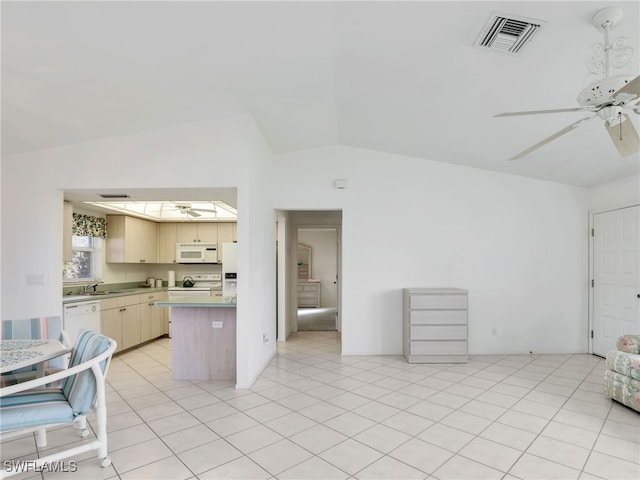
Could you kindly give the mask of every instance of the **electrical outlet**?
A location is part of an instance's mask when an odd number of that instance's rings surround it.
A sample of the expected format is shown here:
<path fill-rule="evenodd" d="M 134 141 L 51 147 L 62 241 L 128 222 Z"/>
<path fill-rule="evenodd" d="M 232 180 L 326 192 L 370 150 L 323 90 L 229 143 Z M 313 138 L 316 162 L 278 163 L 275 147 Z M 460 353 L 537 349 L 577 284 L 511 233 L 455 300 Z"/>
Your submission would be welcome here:
<path fill-rule="evenodd" d="M 223 322 L 221 321 L 212 321 L 212 328 L 216 328 L 219 329 L 223 328 Z"/>
<path fill-rule="evenodd" d="M 492 327 L 491 332 L 493 336 L 497 336 L 498 332 L 497 327 Z"/>
<path fill-rule="evenodd" d="M 268 334 L 263 334 L 263 344 L 269 342 L 269 339 Z"/>

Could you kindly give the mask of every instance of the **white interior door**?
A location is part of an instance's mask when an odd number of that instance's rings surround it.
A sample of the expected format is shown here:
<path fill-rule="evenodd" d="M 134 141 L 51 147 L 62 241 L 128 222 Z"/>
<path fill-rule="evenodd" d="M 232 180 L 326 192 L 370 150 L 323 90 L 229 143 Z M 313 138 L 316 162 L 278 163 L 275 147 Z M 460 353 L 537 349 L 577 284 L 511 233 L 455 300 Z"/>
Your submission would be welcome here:
<path fill-rule="evenodd" d="M 594 354 L 605 356 L 608 351 L 616 349 L 615 344 L 618 337 L 624 334 L 640 334 L 640 238 L 640 205 L 617 210 L 595 214 L 593 226 L 594 230 L 593 255 L 593 341 L 592 348 Z"/>

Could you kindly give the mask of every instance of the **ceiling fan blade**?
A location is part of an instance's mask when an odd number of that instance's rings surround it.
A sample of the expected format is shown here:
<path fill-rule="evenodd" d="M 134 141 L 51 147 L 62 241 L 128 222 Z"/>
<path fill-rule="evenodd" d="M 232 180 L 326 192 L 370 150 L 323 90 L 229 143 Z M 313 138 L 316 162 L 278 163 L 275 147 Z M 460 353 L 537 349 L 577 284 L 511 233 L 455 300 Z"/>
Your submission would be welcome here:
<path fill-rule="evenodd" d="M 524 115 L 546 114 L 551 113 L 571 112 L 584 111 L 596 111 L 596 107 L 589 106 L 585 107 L 580 107 L 557 109 L 529 111 L 510 112 L 506 112 L 494 115 L 494 117 L 519 116 Z"/>
<path fill-rule="evenodd" d="M 193 217 L 198 217 L 202 216 L 198 213 L 190 209 L 184 211 L 189 215 Z"/>
<path fill-rule="evenodd" d="M 539 142 L 513 157 L 508 160 L 516 160 L 521 158 L 525 156 L 535 150 L 552 141 L 576 128 L 587 121 L 595 117 L 596 115 L 584 118 L 575 122 L 561 130 Z"/>
<path fill-rule="evenodd" d="M 616 101 L 617 104 L 625 104 L 633 103 L 640 98 L 640 76 L 638 76 L 621 88 L 616 91 L 613 95 L 613 97 Z"/>
<path fill-rule="evenodd" d="M 621 156 L 626 157 L 636 152 L 640 151 L 640 138 L 630 118 L 627 114 L 623 114 L 620 116 L 624 119 L 620 122 L 610 126 L 609 122 L 605 122 L 605 126 L 611 137 Z"/>

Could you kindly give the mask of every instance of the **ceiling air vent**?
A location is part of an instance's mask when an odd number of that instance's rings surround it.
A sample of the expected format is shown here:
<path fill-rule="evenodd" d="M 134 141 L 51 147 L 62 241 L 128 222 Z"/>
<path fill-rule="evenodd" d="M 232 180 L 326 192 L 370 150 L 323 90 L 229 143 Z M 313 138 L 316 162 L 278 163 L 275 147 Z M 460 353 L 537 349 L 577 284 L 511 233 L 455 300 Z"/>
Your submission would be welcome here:
<path fill-rule="evenodd" d="M 546 22 L 541 20 L 494 12 L 486 23 L 481 33 L 476 42 L 475 46 L 503 53 L 515 55 L 519 54 L 525 45 L 529 43 L 534 35 Z"/>
<path fill-rule="evenodd" d="M 130 198 L 130 195 L 126 194 L 122 194 L 114 193 L 116 194 L 108 193 L 101 193 L 98 195 L 102 198 L 107 199 L 121 199 Z"/>

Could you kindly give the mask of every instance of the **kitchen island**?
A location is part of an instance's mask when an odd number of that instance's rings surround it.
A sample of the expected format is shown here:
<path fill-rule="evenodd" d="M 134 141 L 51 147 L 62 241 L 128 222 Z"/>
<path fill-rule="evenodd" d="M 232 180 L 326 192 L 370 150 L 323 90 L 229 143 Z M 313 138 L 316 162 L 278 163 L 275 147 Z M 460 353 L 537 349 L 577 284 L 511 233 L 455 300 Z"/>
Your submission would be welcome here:
<path fill-rule="evenodd" d="M 154 306 L 171 308 L 171 329 L 172 373 L 175 380 L 236 380 L 236 306 L 235 299 L 226 299 L 219 297 L 178 297 L 170 300 L 155 302 Z"/>

